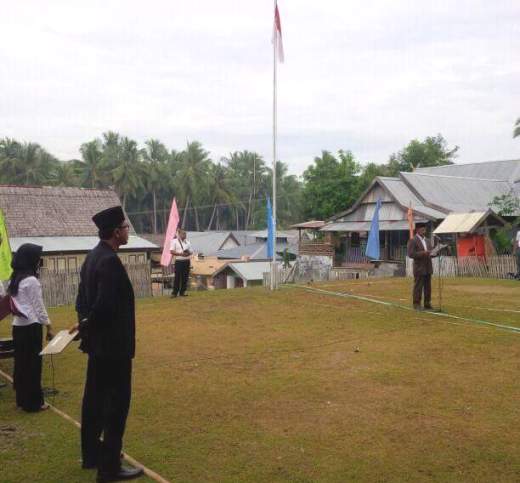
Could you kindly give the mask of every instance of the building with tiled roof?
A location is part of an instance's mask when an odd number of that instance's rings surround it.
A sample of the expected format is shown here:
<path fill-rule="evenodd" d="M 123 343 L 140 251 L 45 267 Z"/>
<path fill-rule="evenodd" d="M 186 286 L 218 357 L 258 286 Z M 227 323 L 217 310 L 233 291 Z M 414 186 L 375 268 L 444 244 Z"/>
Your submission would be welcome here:
<path fill-rule="evenodd" d="M 104 209 L 121 204 L 114 190 L 100 190 L 69 187 L 44 187 L 0 185 L 0 207 L 5 219 L 12 251 L 15 252 L 23 243 L 34 243 L 43 246 L 43 258 L 45 267 L 55 270 L 76 270 L 81 264 L 87 252 L 99 242 L 96 225 L 91 221 L 94 214 Z M 130 264 L 145 263 L 149 258 L 149 252 L 156 248 L 154 244 L 137 236 L 130 222 L 130 235 L 128 245 L 121 247 L 120 256 L 124 262 Z"/>

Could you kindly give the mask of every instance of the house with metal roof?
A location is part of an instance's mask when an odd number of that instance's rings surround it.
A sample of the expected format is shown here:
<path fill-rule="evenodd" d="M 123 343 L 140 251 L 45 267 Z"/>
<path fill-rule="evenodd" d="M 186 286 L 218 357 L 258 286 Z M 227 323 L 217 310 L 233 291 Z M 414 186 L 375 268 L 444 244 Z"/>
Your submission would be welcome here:
<path fill-rule="evenodd" d="M 401 172 L 397 178 L 385 177 L 376 177 L 368 188 L 351 208 L 332 217 L 319 231 L 328 233 L 328 238 L 336 247 L 336 264 L 346 264 L 366 261 L 364 255 L 367 237 L 377 200 L 381 198 L 382 204 L 379 214 L 381 250 L 383 259 L 399 261 L 404 260 L 406 253 L 406 244 L 409 237 L 409 227 L 407 219 L 408 208 L 412 209 L 414 222 L 427 222 L 434 228 L 451 213 L 486 212 L 495 197 L 510 194 L 520 196 L 520 160 L 509 160 L 425 168 L 420 168 L 412 172 Z"/>
<path fill-rule="evenodd" d="M 246 262 L 240 261 L 235 261 L 225 265 L 213 275 L 214 285 L 215 289 L 225 288 L 229 289 L 234 288 L 238 288 L 258 285 L 262 285 L 263 281 L 263 274 L 270 271 L 270 261 L 250 261 Z"/>
<path fill-rule="evenodd" d="M 100 190 L 69 187 L 41 187 L 0 185 L 0 206 L 5 218 L 11 249 L 15 252 L 23 243 L 33 243 L 43 246 L 43 263 L 45 267 L 54 271 L 76 271 L 81 265 L 88 251 L 95 247 L 99 241 L 96 225 L 91 221 L 94 214 L 104 209 L 121 204 L 114 190 Z M 130 223 L 129 243 L 121 248 L 119 254 L 125 264 L 139 264 L 148 262 L 152 250 L 157 248 L 154 244 L 136 235 L 134 228 Z"/>
<path fill-rule="evenodd" d="M 187 231 L 187 239 L 191 244 L 194 254 L 206 257 L 214 257 L 218 251 L 222 250 L 231 249 L 239 246 L 240 244 L 234 234 L 230 231 L 209 231 L 205 232 Z M 164 234 L 140 234 L 139 236 L 155 244 L 157 247 L 152 254 L 152 261 L 158 265 L 161 257 L 165 236 Z"/>

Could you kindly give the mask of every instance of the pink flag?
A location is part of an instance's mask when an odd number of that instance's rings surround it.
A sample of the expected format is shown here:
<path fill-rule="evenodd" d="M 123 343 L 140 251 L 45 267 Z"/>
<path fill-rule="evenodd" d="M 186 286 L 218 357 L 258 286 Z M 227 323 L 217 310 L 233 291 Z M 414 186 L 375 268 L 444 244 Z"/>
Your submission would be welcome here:
<path fill-rule="evenodd" d="M 171 243 L 176 234 L 177 229 L 179 222 L 179 215 L 178 211 L 175 197 L 174 197 L 171 208 L 170 213 L 167 229 L 163 246 L 163 250 L 161 258 L 160 263 L 163 267 L 169 266 L 172 258 L 171 251 Z"/>
<path fill-rule="evenodd" d="M 272 40 L 276 47 L 278 60 L 282 63 L 284 62 L 284 54 L 282 38 L 282 34 L 280 17 L 278 8 L 277 3 L 275 7 L 274 17 L 273 40 Z"/>

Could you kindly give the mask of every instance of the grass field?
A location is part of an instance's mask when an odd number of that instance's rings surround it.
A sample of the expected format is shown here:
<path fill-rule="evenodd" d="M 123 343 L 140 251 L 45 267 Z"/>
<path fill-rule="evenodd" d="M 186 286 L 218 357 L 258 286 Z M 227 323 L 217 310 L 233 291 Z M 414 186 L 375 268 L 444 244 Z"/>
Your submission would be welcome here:
<path fill-rule="evenodd" d="M 135 360 L 133 398 L 125 440 L 125 450 L 142 463 L 174 482 L 358 482 L 520 482 L 520 333 L 489 326 L 291 287 L 270 294 L 262 288 L 196 293 L 184 299 L 154 298 L 138 302 L 137 356 Z M 52 412 L 25 414 L 15 409 L 12 389 L 0 389 L 0 482 L 94 482 L 95 472 L 79 469 L 79 430 Z M 520 328 L 520 283 L 507 281 L 458 279 L 445 282 L 444 308 L 451 314 Z M 86 359 L 75 347 L 54 358 L 55 385 L 60 393 L 49 401 L 78 420 Z M 320 284 L 316 287 L 334 292 L 347 292 L 408 305 L 412 282 L 403 278 L 382 280 Z M 56 328 L 68 327 L 75 319 L 71 307 L 50 310 Z M 50 362 L 44 361 L 44 386 L 52 386 Z M 0 361 L 0 369 L 11 372 L 11 361 Z M 6 322 L 0 326 L 0 336 L 10 333 Z"/>

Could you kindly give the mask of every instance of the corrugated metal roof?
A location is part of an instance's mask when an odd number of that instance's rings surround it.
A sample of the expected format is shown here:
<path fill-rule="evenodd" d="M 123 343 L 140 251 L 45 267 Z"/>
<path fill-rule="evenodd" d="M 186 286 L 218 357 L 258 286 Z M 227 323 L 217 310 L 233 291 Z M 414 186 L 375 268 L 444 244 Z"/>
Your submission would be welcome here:
<path fill-rule="evenodd" d="M 265 260 L 269 259 L 267 252 L 267 242 L 259 242 L 257 243 L 240 246 L 233 248 L 220 250 L 215 253 L 216 256 L 221 259 L 239 259 L 243 257 L 248 257 L 253 260 Z M 276 245 L 277 254 L 283 252 L 286 248 L 289 249 L 290 247 L 287 243 L 277 242 Z M 277 258 L 281 258 L 278 255 Z"/>
<path fill-rule="evenodd" d="M 195 254 L 213 255 L 220 250 L 228 238 L 232 237 L 233 242 L 238 246 L 239 244 L 231 233 L 232 232 L 187 232 L 187 239 L 191 244 Z"/>
<path fill-rule="evenodd" d="M 512 182 L 520 178 L 520 159 L 514 160 L 493 161 L 476 163 L 457 164 L 435 167 L 418 168 L 414 173 L 428 173 L 436 175 L 444 175 L 462 177 L 467 177 L 492 180 L 504 180 Z"/>
<path fill-rule="evenodd" d="M 468 212 L 476 210 L 486 211 L 494 197 L 506 194 L 510 192 L 512 188 L 511 184 L 505 181 L 498 181 L 468 178 L 461 178 L 420 173 L 415 172 L 413 173 L 401 173 L 401 177 L 428 203 L 443 207 L 450 211 L 459 212 Z"/>
<path fill-rule="evenodd" d="M 43 246 L 43 253 L 62 252 L 87 252 L 94 248 L 100 241 L 98 237 L 92 236 L 62 236 L 58 237 L 10 237 L 10 244 L 13 252 L 17 251 L 18 247 L 25 243 L 31 243 Z M 156 245 L 142 238 L 136 236 L 130 235 L 128 244 L 121 247 L 121 250 L 150 250 L 157 249 Z"/>
<path fill-rule="evenodd" d="M 490 226 L 502 226 L 505 224 L 503 219 L 494 214 L 491 209 L 486 211 L 482 211 L 469 213 L 457 213 L 449 214 L 443 221 L 434 231 L 435 234 L 462 233 L 473 233 L 478 227 L 482 225 L 485 220 L 491 218 L 495 220 L 495 224 Z"/>
<path fill-rule="evenodd" d="M 370 221 L 352 221 L 348 222 L 334 222 L 326 225 L 320 230 L 323 231 L 353 232 L 358 232 L 369 231 L 371 223 Z M 379 229 L 383 231 L 409 230 L 409 226 L 407 220 L 399 220 L 397 221 L 380 221 L 379 225 Z"/>
<path fill-rule="evenodd" d="M 480 212 L 468 213 L 457 213 L 449 214 L 443 221 L 433 232 L 437 234 L 458 233 L 470 233 L 477 227 L 486 215 L 486 212 Z"/>
<path fill-rule="evenodd" d="M 291 228 L 298 229 L 317 229 L 322 227 L 325 223 L 325 221 L 316 220 L 312 220 L 310 221 L 304 222 L 292 225 L 291 224 Z"/>
<path fill-rule="evenodd" d="M 232 263 L 227 266 L 232 269 L 244 279 L 248 281 L 254 281 L 263 279 L 263 273 L 270 271 L 270 262 L 263 262 L 254 262 Z"/>

